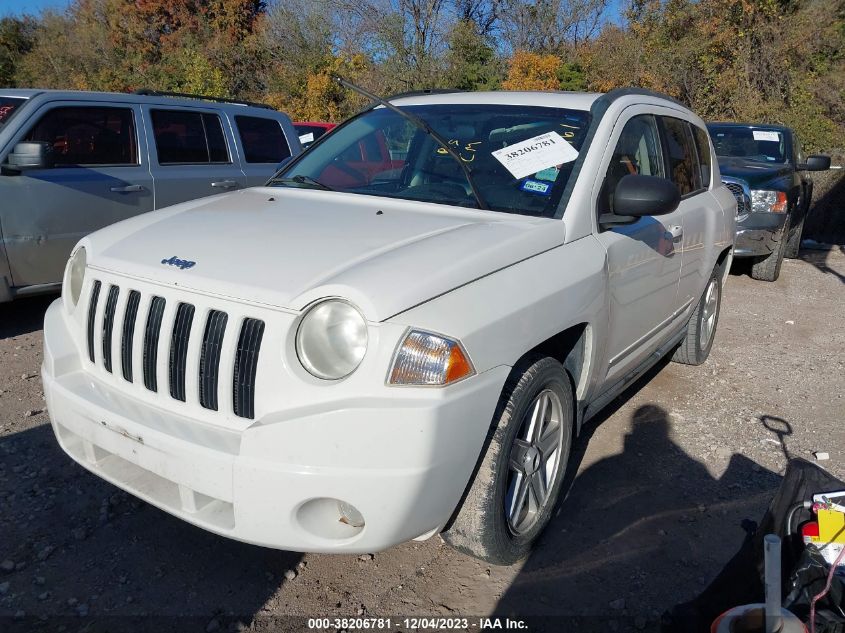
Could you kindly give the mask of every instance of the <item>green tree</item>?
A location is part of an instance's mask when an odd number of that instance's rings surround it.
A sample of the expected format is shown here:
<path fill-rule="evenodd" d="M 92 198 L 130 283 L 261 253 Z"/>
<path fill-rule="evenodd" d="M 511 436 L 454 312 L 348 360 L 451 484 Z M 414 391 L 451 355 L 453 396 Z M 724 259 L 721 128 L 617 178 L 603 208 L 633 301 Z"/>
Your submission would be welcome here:
<path fill-rule="evenodd" d="M 445 83 L 447 87 L 471 91 L 471 90 L 494 89 L 499 85 L 503 72 L 503 67 L 491 45 L 482 34 L 477 24 L 470 20 L 463 20 L 456 23 L 449 34 L 449 46 L 446 58 Z"/>
<path fill-rule="evenodd" d="M 27 17 L 20 19 L 12 17 L 0 18 L 0 87 L 12 87 L 16 85 L 16 74 L 19 61 L 32 47 L 37 26 L 34 19 Z"/>

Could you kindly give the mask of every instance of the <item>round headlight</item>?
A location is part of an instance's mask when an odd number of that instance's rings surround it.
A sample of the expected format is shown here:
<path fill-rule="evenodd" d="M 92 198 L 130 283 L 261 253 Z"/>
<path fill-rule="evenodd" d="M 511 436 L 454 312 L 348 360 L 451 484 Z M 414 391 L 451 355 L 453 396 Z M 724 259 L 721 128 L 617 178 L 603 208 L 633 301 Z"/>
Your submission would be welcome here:
<path fill-rule="evenodd" d="M 354 372 L 361 362 L 367 349 L 368 338 L 366 321 L 359 311 L 349 303 L 343 300 L 331 299 L 317 304 L 308 311 L 303 318 L 296 335 L 296 350 L 298 358 L 305 369 L 316 377 L 328 380 L 335 380 L 345 377 Z"/>
<path fill-rule="evenodd" d="M 74 254 L 70 262 L 68 278 L 68 295 L 72 306 L 75 308 L 79 300 L 81 294 L 87 262 L 86 248 L 80 247 Z"/>

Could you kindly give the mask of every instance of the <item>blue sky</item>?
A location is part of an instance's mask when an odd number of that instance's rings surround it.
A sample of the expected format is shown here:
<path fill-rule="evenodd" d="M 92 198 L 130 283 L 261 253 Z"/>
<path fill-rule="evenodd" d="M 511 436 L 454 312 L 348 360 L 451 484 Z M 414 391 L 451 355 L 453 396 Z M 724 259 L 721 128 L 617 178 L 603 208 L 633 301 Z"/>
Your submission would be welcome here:
<path fill-rule="evenodd" d="M 49 8 L 61 10 L 68 6 L 71 0 L 0 0 L 0 17 L 12 15 L 17 16 L 24 14 L 38 14 L 44 9 Z"/>
<path fill-rule="evenodd" d="M 25 14 L 38 14 L 43 10 L 48 8 L 57 10 L 61 10 L 65 8 L 70 4 L 71 0 L 0 0 L 0 17 L 12 15 L 17 16 Z M 623 0 L 609 0 L 607 12 L 605 18 L 611 22 L 620 22 L 620 10 L 623 4 Z"/>

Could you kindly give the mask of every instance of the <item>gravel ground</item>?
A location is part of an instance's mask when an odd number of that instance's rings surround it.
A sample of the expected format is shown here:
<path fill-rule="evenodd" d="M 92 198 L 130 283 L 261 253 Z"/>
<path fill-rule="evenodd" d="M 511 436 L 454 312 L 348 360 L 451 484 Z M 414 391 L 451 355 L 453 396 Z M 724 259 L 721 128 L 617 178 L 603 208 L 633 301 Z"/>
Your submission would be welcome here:
<path fill-rule="evenodd" d="M 51 298 L 30 299 L 0 306 L 0 629 L 67 631 L 179 630 L 184 631 L 284 630 L 303 623 L 287 617 L 560 615 L 605 618 L 601 630 L 656 630 L 660 612 L 699 593 L 745 539 L 744 519 L 759 520 L 781 477 L 788 455 L 814 459 L 816 450 L 830 453 L 823 465 L 840 478 L 845 477 L 845 330 L 842 326 L 845 292 L 845 247 L 803 252 L 800 260 L 786 261 L 778 283 L 753 282 L 737 265 L 728 280 L 716 342 L 709 361 L 701 368 L 662 363 L 584 429 L 573 457 L 570 492 L 534 554 L 524 563 L 504 568 L 490 567 L 452 551 L 436 537 L 422 543 L 411 542 L 371 556 L 329 556 L 273 551 L 226 540 L 190 526 L 113 488 L 72 463 L 59 449 L 49 427 L 40 380 L 42 316 Z"/>

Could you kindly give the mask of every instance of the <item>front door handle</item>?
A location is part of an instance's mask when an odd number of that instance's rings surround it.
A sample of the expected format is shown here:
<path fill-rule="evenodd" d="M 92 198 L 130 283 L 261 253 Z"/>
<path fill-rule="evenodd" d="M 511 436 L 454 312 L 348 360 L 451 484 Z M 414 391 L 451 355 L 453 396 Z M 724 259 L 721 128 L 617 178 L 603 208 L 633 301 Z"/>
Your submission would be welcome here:
<path fill-rule="evenodd" d="M 145 190 L 145 186 L 135 184 L 134 185 L 118 186 L 109 188 L 111 192 L 120 193 L 140 192 Z"/>
<path fill-rule="evenodd" d="M 667 228 L 667 233 L 671 236 L 673 241 L 680 239 L 683 235 L 683 230 L 682 226 L 678 225 L 672 225 Z"/>
<path fill-rule="evenodd" d="M 229 189 L 237 187 L 238 185 L 237 181 L 233 180 L 225 180 L 219 181 L 211 182 L 211 186 L 217 188 Z"/>

